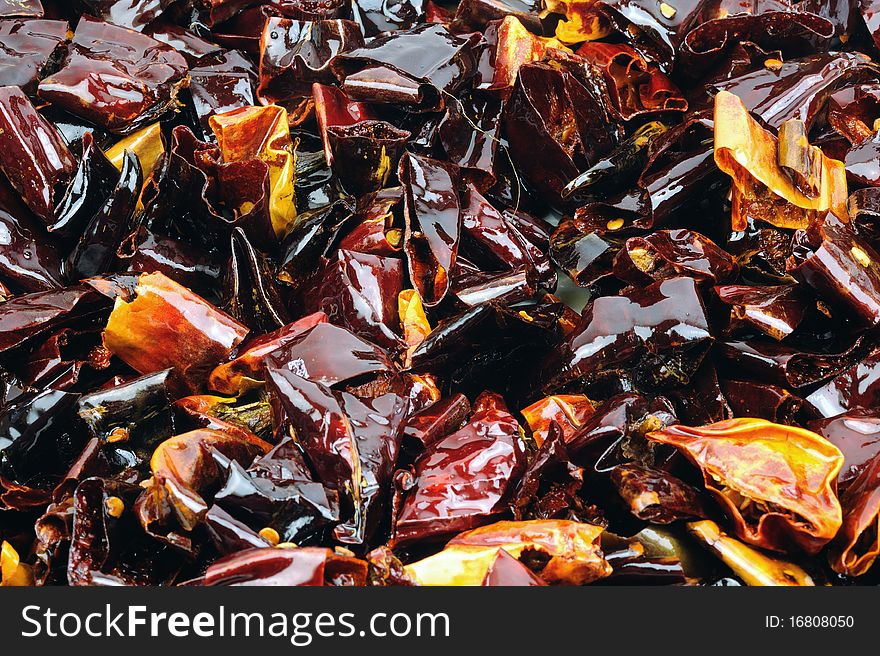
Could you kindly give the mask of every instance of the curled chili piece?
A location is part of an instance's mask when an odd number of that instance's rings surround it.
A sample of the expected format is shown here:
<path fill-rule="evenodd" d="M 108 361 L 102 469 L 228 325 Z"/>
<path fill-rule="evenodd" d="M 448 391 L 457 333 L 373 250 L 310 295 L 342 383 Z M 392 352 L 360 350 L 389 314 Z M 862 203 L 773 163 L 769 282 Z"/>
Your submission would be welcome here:
<path fill-rule="evenodd" d="M 843 456 L 837 447 L 811 431 L 758 419 L 733 419 L 701 427 L 674 426 L 647 434 L 650 440 L 675 446 L 702 471 L 706 488 L 718 501 L 733 521 L 737 535 L 750 544 L 779 551 L 785 551 L 794 547 L 814 554 L 834 537 L 842 523 L 841 508 L 835 491 L 837 475 L 843 465 Z M 799 490 L 795 497 L 788 490 Z"/>
<path fill-rule="evenodd" d="M 845 205 L 848 194 L 845 171 L 842 162 L 829 158 L 814 146 L 808 146 L 814 150 L 805 150 L 810 161 L 811 190 L 809 195 L 804 193 L 780 165 L 780 157 L 794 157 L 786 140 L 780 147 L 776 138 L 751 117 L 740 99 L 730 92 L 722 91 L 715 96 L 715 160 L 719 167 L 734 179 L 732 223 L 734 230 L 744 230 L 749 217 L 760 219 L 778 227 L 793 228 L 807 228 L 816 223 L 829 210 L 844 221 L 849 220 Z M 802 151 L 808 147 L 801 144 Z"/>

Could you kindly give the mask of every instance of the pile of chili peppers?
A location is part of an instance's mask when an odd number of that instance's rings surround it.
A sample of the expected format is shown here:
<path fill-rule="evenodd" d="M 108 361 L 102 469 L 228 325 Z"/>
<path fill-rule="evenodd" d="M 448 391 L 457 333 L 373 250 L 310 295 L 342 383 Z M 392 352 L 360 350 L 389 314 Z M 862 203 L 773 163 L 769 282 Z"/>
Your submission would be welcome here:
<path fill-rule="evenodd" d="M 0 585 L 546 585 L 550 584 L 839 585 L 878 583 L 880 541 L 880 84 L 880 0 L 462 0 L 458 5 L 418 0 L 0 0 Z"/>

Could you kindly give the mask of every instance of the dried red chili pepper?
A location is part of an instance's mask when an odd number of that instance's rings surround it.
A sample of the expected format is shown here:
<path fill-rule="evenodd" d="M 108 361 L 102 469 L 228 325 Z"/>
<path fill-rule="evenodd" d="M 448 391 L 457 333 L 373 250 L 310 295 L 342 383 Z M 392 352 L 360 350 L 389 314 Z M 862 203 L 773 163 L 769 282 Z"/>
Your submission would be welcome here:
<path fill-rule="evenodd" d="M 713 494 L 733 521 L 738 536 L 754 545 L 776 550 L 799 547 L 810 553 L 815 553 L 834 537 L 841 524 L 841 512 L 835 489 L 837 475 L 843 464 L 843 456 L 836 447 L 811 431 L 757 419 L 734 419 L 696 428 L 674 426 L 648 434 L 649 439 L 678 447 L 702 472 L 707 490 Z"/>
<path fill-rule="evenodd" d="M 246 328 L 185 288 L 160 273 L 141 275 L 134 290 L 134 299 L 128 302 L 119 298 L 104 330 L 104 342 L 108 349 L 141 373 L 146 374 L 172 367 L 186 388 L 195 392 L 203 385 L 215 363 L 226 358 L 249 333 Z"/>
<path fill-rule="evenodd" d="M 655 0 L 388 0 L 81 0 L 0 0 L 0 524 L 2 585 L 383 585 L 712 584 L 725 565 L 728 583 L 798 585 L 871 581 L 876 574 L 880 432 L 880 267 L 880 68 L 870 57 L 880 35 L 877 2 L 659 2 Z M 708 549 L 699 559 L 689 557 L 685 532 Z M 759 548 L 791 552 L 791 561 L 762 554 Z"/>

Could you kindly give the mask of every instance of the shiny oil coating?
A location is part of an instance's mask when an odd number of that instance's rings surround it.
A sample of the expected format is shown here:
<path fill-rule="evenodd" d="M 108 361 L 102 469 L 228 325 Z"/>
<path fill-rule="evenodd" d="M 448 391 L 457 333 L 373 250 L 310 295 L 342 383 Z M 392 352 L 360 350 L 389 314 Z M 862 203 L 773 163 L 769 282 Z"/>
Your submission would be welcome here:
<path fill-rule="evenodd" d="M 433 444 L 416 465 L 412 489 L 405 494 L 395 532 L 395 543 L 402 544 L 427 537 L 433 540 L 485 523 L 500 509 L 513 477 L 521 467 L 522 447 L 519 442 L 518 425 L 497 397 L 486 395 L 478 400 L 470 423 L 460 430 Z"/>
<path fill-rule="evenodd" d="M 834 446 L 809 430 L 781 426 L 758 419 L 735 419 L 699 428 L 673 427 L 648 434 L 649 439 L 674 445 L 702 469 L 707 487 L 732 515 L 739 536 L 750 543 L 770 549 L 785 550 L 787 541 L 793 541 L 809 552 L 816 552 L 835 535 L 842 522 L 840 504 L 834 492 L 834 483 L 844 461 L 843 454 Z M 731 490 L 743 498 L 771 504 L 777 509 L 761 515 L 756 525 L 745 516 L 726 490 Z"/>
<path fill-rule="evenodd" d="M 149 37 L 103 23 L 85 16 L 79 21 L 69 53 L 61 70 L 40 82 L 39 95 L 75 114 L 115 132 L 126 132 L 134 124 L 144 125 L 144 117 L 156 116 L 173 103 L 180 87 L 188 82 L 186 61 L 179 53 Z"/>
<path fill-rule="evenodd" d="M 37 111 L 24 93 L 16 87 L 3 87 L 0 91 L 0 142 L 6 155 L 0 162 L 0 166 L 13 186 L 33 213 L 48 224 L 53 222 L 56 186 L 66 184 L 72 178 L 77 165 L 76 161 L 59 135 Z"/>
<path fill-rule="evenodd" d="M 149 373 L 172 366 L 185 386 L 196 390 L 208 376 L 211 363 L 224 358 L 246 337 L 249 330 L 185 288 L 159 273 L 142 275 L 135 290 L 136 298 L 129 303 L 119 300 L 105 330 L 104 341 L 109 350 L 143 373 Z"/>

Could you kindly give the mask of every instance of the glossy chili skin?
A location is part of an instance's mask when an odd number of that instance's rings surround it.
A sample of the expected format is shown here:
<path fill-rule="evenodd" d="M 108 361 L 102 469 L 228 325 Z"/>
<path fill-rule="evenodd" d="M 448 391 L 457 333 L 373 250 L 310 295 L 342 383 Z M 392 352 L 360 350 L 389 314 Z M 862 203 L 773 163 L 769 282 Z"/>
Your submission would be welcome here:
<path fill-rule="evenodd" d="M 327 321 L 327 315 L 323 313 L 313 313 L 271 332 L 249 341 L 241 348 L 233 359 L 218 366 L 211 374 L 209 381 L 210 388 L 221 393 L 232 394 L 242 393 L 253 386 L 257 386 L 264 381 L 264 365 L 267 358 L 319 324 Z"/>
<path fill-rule="evenodd" d="M 82 232 L 84 237 L 83 241 L 87 242 L 96 235 L 84 235 L 90 222 L 93 233 L 105 222 L 99 218 L 96 223 L 94 216 L 105 211 L 104 205 L 114 192 L 114 187 L 120 179 L 119 172 L 106 156 L 96 141 L 92 132 L 86 132 L 82 139 L 82 157 L 74 176 L 55 208 L 55 219 L 48 229 L 62 238 L 70 238 Z M 138 164 L 131 161 L 127 173 L 127 180 L 121 182 L 119 198 L 122 208 L 117 207 L 115 212 L 123 216 L 110 216 L 113 208 L 107 207 L 107 223 L 117 223 L 106 231 L 111 234 L 123 232 L 129 227 L 127 215 L 133 213 L 134 181 L 130 179 Z M 113 243 L 105 246 L 100 259 L 107 259 Z"/>
<path fill-rule="evenodd" d="M 88 319 L 88 317 L 105 315 L 108 307 L 105 299 L 91 289 L 83 285 L 49 290 L 21 295 L 9 300 L 0 307 L 0 351 L 6 351 L 25 344 L 30 340 L 60 327 Z"/>
<path fill-rule="evenodd" d="M 3 281 L 8 285 L 23 292 L 45 291 L 62 285 L 60 250 L 54 240 L 42 234 L 39 221 L 21 201 L 9 184 L 5 183 L 0 186 L 0 222 L 3 226 L 3 238 L 0 242 L 0 269 Z"/>
<path fill-rule="evenodd" d="M 272 413 L 277 419 L 283 417 L 297 434 L 310 437 L 302 444 L 321 480 L 328 488 L 338 493 L 344 505 L 343 523 L 334 531 L 341 542 L 359 544 L 369 539 L 376 526 L 375 510 L 381 503 L 389 501 L 387 489 L 396 460 L 401 438 L 402 422 L 407 405 L 405 399 L 393 393 L 385 394 L 369 401 L 344 392 L 335 392 L 325 385 L 282 369 L 269 368 L 269 386 L 279 400 Z"/>
<path fill-rule="evenodd" d="M 698 71 L 714 63 L 724 50 L 714 45 L 720 36 L 731 31 L 741 34 L 756 44 L 766 49 L 783 47 L 796 53 L 803 47 L 824 43 L 834 35 L 835 27 L 829 19 L 807 11 L 801 11 L 782 3 L 772 2 L 756 8 L 744 7 L 734 2 L 724 2 L 704 13 L 702 17 L 704 21 L 698 28 L 690 31 L 684 39 L 679 61 L 683 66 L 692 66 Z M 770 31 L 774 34 L 773 40 L 765 37 Z"/>
<path fill-rule="evenodd" d="M 676 446 L 702 471 L 708 489 L 732 518 L 738 535 L 751 544 L 775 550 L 785 550 L 788 543 L 794 542 L 809 553 L 816 553 L 835 536 L 842 523 L 841 505 L 835 493 L 837 476 L 845 459 L 836 447 L 808 430 L 773 424 L 764 420 L 738 418 L 698 428 L 677 426 L 649 433 L 648 439 Z M 814 494 L 796 498 L 788 496 L 773 482 L 780 478 L 799 487 L 810 486 Z M 750 507 L 749 500 L 763 503 L 755 508 Z"/>
<path fill-rule="evenodd" d="M 876 396 L 880 390 L 876 384 L 880 375 L 880 355 L 875 350 L 859 362 L 842 371 L 836 376 L 806 397 L 806 401 L 821 417 L 831 417 L 842 414 L 848 410 L 863 407 L 872 408 L 876 400 Z"/>
<path fill-rule="evenodd" d="M 393 474 L 396 468 L 402 435 L 402 423 L 408 408 L 408 400 L 396 393 L 388 393 L 370 400 L 361 400 L 353 395 L 343 395 L 344 406 L 354 434 L 362 480 L 356 483 L 361 487 L 357 493 L 356 507 L 353 519 L 343 523 L 333 531 L 340 542 L 357 545 L 368 543 L 380 526 L 381 519 L 392 499 L 390 488 Z"/>
<path fill-rule="evenodd" d="M 153 176 L 144 193 L 145 216 L 144 221 L 149 229 L 158 234 L 181 239 L 209 251 L 215 250 L 221 242 L 227 240 L 233 227 L 242 227 L 253 242 L 261 245 L 275 242 L 269 212 L 269 170 L 265 162 L 252 159 L 236 162 L 221 162 L 221 152 L 217 146 L 199 140 L 188 126 L 177 126 L 172 130 L 169 152 L 158 174 Z M 194 199 L 183 211 L 177 211 L 175 199 L 182 196 Z M 226 215 L 221 208 L 228 204 L 246 211 Z"/>
<path fill-rule="evenodd" d="M 797 416 L 804 404 L 803 400 L 783 388 L 774 385 L 749 381 L 726 380 L 721 383 L 722 391 L 735 416 L 742 417 L 754 417 L 766 419 L 775 423 L 791 424 L 796 422 Z"/>
<path fill-rule="evenodd" d="M 100 383 L 109 376 L 112 363 L 109 352 L 101 344 L 100 333 L 97 328 L 86 324 L 81 327 L 68 327 L 62 328 L 34 341 L 34 346 L 28 349 L 26 359 L 22 362 L 8 364 L 9 370 L 14 372 L 21 384 L 31 387 L 50 387 L 57 390 L 77 391 Z"/>
<path fill-rule="evenodd" d="M 107 272 L 114 261 L 122 241 L 132 230 L 135 218 L 137 200 L 143 184 L 143 173 L 137 156 L 129 152 L 125 157 L 119 179 L 107 200 L 85 226 L 82 236 L 64 264 L 63 273 L 69 280 L 78 280 L 95 276 Z"/>
<path fill-rule="evenodd" d="M 45 11 L 40 0 L 4 0 L 0 7 L 0 16 L 6 17 L 9 16 L 42 16 Z"/>
<path fill-rule="evenodd" d="M 342 89 L 354 100 L 381 102 L 400 102 L 421 111 L 444 107 L 444 93 L 454 93 L 471 75 L 476 64 L 473 48 L 473 40 L 454 35 L 441 25 L 422 25 L 411 30 L 380 36 L 361 48 L 351 50 L 334 59 L 331 64 L 334 74 L 342 80 Z M 407 43 L 418 44 L 416 48 L 407 47 Z"/>
<path fill-rule="evenodd" d="M 256 100 L 255 90 L 258 73 L 253 63 L 236 50 L 204 56 L 190 68 L 190 82 L 188 90 L 192 105 L 192 110 L 197 118 L 204 137 L 211 136 L 209 120 L 212 116 L 255 104 Z"/>
<path fill-rule="evenodd" d="M 460 200 L 454 190 L 459 170 L 454 165 L 407 153 L 401 160 L 398 174 L 405 189 L 406 234 L 405 245 L 412 283 L 429 305 L 435 305 L 443 299 L 449 288 L 449 277 L 456 260 L 462 221 Z"/>
<path fill-rule="evenodd" d="M 121 585 L 156 585 L 173 578 L 178 568 L 169 553 L 159 549 L 147 558 L 139 557 L 138 551 L 143 548 L 143 544 L 128 542 L 124 538 L 131 525 L 132 517 L 123 517 L 121 522 L 111 515 L 107 501 L 112 498 L 130 504 L 134 501 L 138 487 L 109 481 L 96 477 L 86 479 L 79 483 L 73 495 L 73 514 L 70 538 L 70 551 L 66 582 L 71 585 L 95 585 L 99 583 Z"/>
<path fill-rule="evenodd" d="M 608 154 L 618 140 L 618 134 L 605 123 L 593 119 L 606 111 L 598 97 L 598 92 L 582 82 L 573 71 L 551 66 L 545 63 L 530 63 L 521 68 L 510 99 L 505 107 L 504 130 L 510 142 L 510 154 L 530 184 L 547 195 L 553 205 L 562 206 L 561 191 L 578 173 L 580 168 L 593 164 L 601 157 Z M 534 143 L 543 143 L 545 148 L 541 159 L 534 157 Z M 562 130 L 562 125 L 575 125 L 575 130 Z M 567 98 L 562 103 L 556 98 Z"/>
<path fill-rule="evenodd" d="M 155 373 L 103 390 L 99 390 L 82 396 L 78 401 L 77 413 L 86 425 L 93 436 L 119 450 L 130 451 L 143 462 L 148 461 L 154 449 L 162 441 L 173 436 L 175 423 L 171 403 L 176 390 L 170 369 Z"/>
<path fill-rule="evenodd" d="M 84 444 L 79 428 L 73 419 L 79 394 L 70 393 L 48 389 L 42 392 L 29 394 L 18 399 L 4 410 L 0 419 L 5 437 L 0 445 L 0 472 L 10 480 L 33 487 L 51 487 L 54 477 L 59 476 Z"/>
<path fill-rule="evenodd" d="M 268 526 L 276 530 L 284 541 L 291 542 L 309 535 L 323 526 L 338 520 L 339 512 L 337 497 L 329 493 L 320 483 L 315 481 L 309 470 L 300 447 L 290 439 L 281 441 L 272 451 L 258 458 L 247 468 L 232 460 L 229 465 L 229 472 L 223 487 L 215 496 L 215 501 L 221 508 L 225 508 L 256 531 Z"/>
<path fill-rule="evenodd" d="M 396 320 L 396 310 L 397 296 L 403 286 L 403 265 L 399 259 L 382 257 L 351 251 L 339 250 L 334 259 L 327 262 L 315 281 L 315 285 L 305 293 L 303 305 L 308 312 L 323 311 L 334 321 L 344 326 L 353 332 L 381 346 L 390 347 L 398 343 L 399 338 L 392 328 Z"/>
<path fill-rule="evenodd" d="M 286 105 L 311 96 L 313 83 L 326 83 L 334 81 L 329 62 L 338 54 L 359 48 L 364 45 L 363 35 L 356 24 L 348 20 L 332 20 L 311 22 L 281 18 L 272 18 L 265 23 L 261 44 L 258 96 L 268 104 L 274 103 Z"/>
<path fill-rule="evenodd" d="M 504 153 L 499 153 L 497 137 L 500 133 L 503 102 L 491 95 L 475 95 L 461 99 L 461 104 L 455 103 L 449 106 L 443 119 L 437 126 L 437 136 L 448 158 L 463 169 L 465 175 L 472 177 L 481 188 L 497 182 L 498 178 L 495 169 L 497 158 Z"/>
<path fill-rule="evenodd" d="M 471 414 L 471 406 L 466 396 L 458 394 L 436 402 L 422 411 L 413 414 L 408 418 L 403 430 L 403 435 L 416 439 L 426 448 L 448 434 L 462 427 Z"/>
<path fill-rule="evenodd" d="M 878 491 L 880 459 L 875 458 L 871 460 L 847 488 L 840 499 L 845 514 L 842 528 L 831 550 L 831 565 L 839 573 L 858 576 L 867 572 L 880 552 L 880 546 L 874 536 L 873 527 L 880 509 L 880 495 Z"/>
<path fill-rule="evenodd" d="M 810 125 L 826 99 L 838 85 L 842 86 L 848 79 L 857 80 L 876 79 L 878 72 L 869 60 L 856 53 L 835 53 L 814 55 L 784 61 L 779 69 L 774 70 L 765 67 L 737 77 L 717 83 L 714 87 L 736 93 L 751 111 L 769 125 L 776 128 L 789 118 L 798 118 Z M 816 82 L 805 86 L 800 82 L 807 77 Z"/>
<path fill-rule="evenodd" d="M 736 275 L 737 267 L 733 259 L 710 240 L 697 233 L 682 230 L 674 231 L 656 231 L 645 237 L 633 237 L 627 240 L 614 262 L 614 274 L 623 281 L 633 284 L 643 284 L 679 275 L 693 277 L 699 282 L 719 283 L 732 278 Z"/>
<path fill-rule="evenodd" d="M 147 273 L 157 271 L 161 272 L 170 278 L 191 289 L 198 291 L 210 288 L 222 278 L 222 268 L 214 257 L 171 237 L 154 233 L 144 226 L 140 226 L 125 239 L 117 252 L 118 257 L 129 271 Z"/>
<path fill-rule="evenodd" d="M 104 334 L 104 342 L 108 349 L 141 373 L 146 374 L 172 367 L 185 387 L 196 389 L 207 377 L 213 362 L 227 356 L 248 335 L 248 329 L 188 290 L 159 273 L 140 276 L 133 301 L 117 303 Z"/>
<path fill-rule="evenodd" d="M 411 133 L 396 128 L 387 122 L 375 121 L 363 121 L 349 126 L 330 126 L 327 130 L 328 140 L 334 169 L 339 177 L 341 186 L 353 196 L 360 197 L 370 193 L 379 191 L 388 185 L 390 175 L 397 167 Z"/>
<path fill-rule="evenodd" d="M 621 44 L 587 43 L 578 49 L 577 53 L 590 61 L 602 70 L 606 83 L 612 91 L 611 98 L 614 110 L 623 120 L 630 120 L 641 114 L 663 111 L 687 111 L 688 103 L 684 96 L 660 70 L 656 64 L 646 62 L 633 47 Z"/>
<path fill-rule="evenodd" d="M 874 325 L 880 318 L 880 278 L 878 274 L 877 253 L 870 245 L 859 240 L 849 229 L 830 218 L 823 227 L 824 240 L 818 249 L 793 269 L 793 273 L 813 287 L 824 297 L 836 303 L 869 325 Z"/>
<path fill-rule="evenodd" d="M 549 289 L 554 289 L 556 282 L 556 277 L 549 259 L 541 248 L 528 239 L 520 226 L 511 217 L 496 210 L 487 199 L 478 192 L 474 186 L 469 185 L 462 199 L 462 233 L 475 243 L 477 253 L 488 252 L 496 264 L 492 268 L 499 267 L 514 269 L 524 267 L 533 272 L 534 276 Z"/>
<path fill-rule="evenodd" d="M 335 87 L 315 82 L 312 86 L 312 96 L 315 107 L 316 119 L 324 145 L 327 164 L 332 164 L 332 155 L 327 134 L 327 129 L 332 126 L 349 126 L 364 120 L 371 120 L 375 118 L 372 111 L 368 105 L 351 100 L 343 91 Z"/>
<path fill-rule="evenodd" d="M 336 566 L 347 574 L 339 584 L 364 584 L 366 577 L 366 567 L 361 565 L 361 561 L 334 556 L 332 550 L 321 548 L 311 548 L 289 551 L 264 548 L 257 551 L 247 551 L 235 554 L 218 562 L 207 571 L 202 584 L 207 586 L 222 585 L 233 585 L 237 586 L 258 585 L 311 586 L 334 585 L 333 572 L 334 559 L 343 562 Z M 346 560 L 351 561 L 352 568 L 343 568 Z"/>
<path fill-rule="evenodd" d="M 175 50 L 147 36 L 84 17 L 79 23 L 65 61 L 58 72 L 40 82 L 39 93 L 41 97 L 114 132 L 124 134 L 153 120 L 169 108 L 174 101 L 180 87 L 184 85 L 188 68 L 185 59 Z M 84 102 L 77 89 L 81 86 L 89 90 Z M 115 87 L 130 93 L 121 95 L 114 92 Z"/>
<path fill-rule="evenodd" d="M 744 285 L 721 285 L 715 287 L 715 291 L 721 301 L 730 307 L 731 329 L 735 330 L 739 326 L 758 329 L 763 333 L 777 340 L 781 340 L 794 332 L 803 319 L 807 308 L 804 297 L 796 286 L 790 285 L 752 287 Z"/>
<path fill-rule="evenodd" d="M 659 360 L 642 359 L 647 384 L 662 385 L 666 373 L 660 366 L 664 354 L 681 353 L 698 363 L 712 339 L 703 305 L 692 279 L 677 277 L 649 285 L 640 290 L 616 297 L 602 297 L 593 302 L 586 310 L 576 331 L 569 339 L 566 348 L 562 353 L 561 374 L 552 375 L 545 386 L 548 391 L 559 385 L 603 368 L 610 369 L 643 357 L 648 352 Z M 558 365 L 548 364 L 549 371 Z"/>
<path fill-rule="evenodd" d="M 253 436 L 235 435 L 212 429 L 197 429 L 173 437 L 161 443 L 153 453 L 149 465 L 152 476 L 141 492 L 133 509 L 144 531 L 162 542 L 192 554 L 194 547 L 191 532 L 201 524 L 208 509 L 207 495 L 223 480 L 223 466 L 227 459 L 249 464 L 255 457 L 270 450 L 271 445 Z"/>
<path fill-rule="evenodd" d="M 230 249 L 232 256 L 226 273 L 225 309 L 233 316 L 247 325 L 253 330 L 263 333 L 282 327 L 289 322 L 289 312 L 284 304 L 280 293 L 273 284 L 274 268 L 263 254 L 253 246 L 243 229 L 237 227 L 232 230 Z"/>
<path fill-rule="evenodd" d="M 574 463 L 591 469 L 598 474 L 607 475 L 616 467 L 621 465 L 638 464 L 654 468 L 667 466 L 671 456 L 669 450 L 651 448 L 645 437 L 646 433 L 660 426 L 666 426 L 677 423 L 677 417 L 668 400 L 661 397 L 652 402 L 639 394 L 631 393 L 621 393 L 611 397 L 590 416 L 573 436 L 566 441 L 566 449 Z"/>
<path fill-rule="evenodd" d="M 522 470 L 522 447 L 519 442 L 518 425 L 497 397 L 485 394 L 477 401 L 471 421 L 464 428 L 433 444 L 416 463 L 412 481 L 406 482 L 394 532 L 394 543 L 400 545 L 420 539 L 439 540 L 453 533 L 487 523 L 493 514 L 501 511 L 504 499 Z"/>
<path fill-rule="evenodd" d="M 760 375 L 768 382 L 776 385 L 798 389 L 823 381 L 843 370 L 858 359 L 863 349 L 858 342 L 840 352 L 807 352 L 775 341 L 760 339 L 727 341 L 718 345 L 722 369 L 733 372 L 738 369 L 748 371 L 755 375 Z"/>
<path fill-rule="evenodd" d="M 543 586 L 547 585 L 542 579 L 538 577 L 505 550 L 501 549 L 486 574 L 483 584 L 485 586 Z"/>
<path fill-rule="evenodd" d="M 266 358 L 267 365 L 292 371 L 302 376 L 329 386 L 333 386 L 346 381 L 383 374 L 392 374 L 397 370 L 387 353 L 375 345 L 342 328 L 329 323 L 319 323 L 312 328 L 272 351 Z"/>
<path fill-rule="evenodd" d="M 877 419 L 873 410 L 858 408 L 831 418 L 815 420 L 809 423 L 809 427 L 839 448 L 844 456 L 844 465 L 838 477 L 839 490 L 844 490 L 875 456 L 880 450 L 876 431 Z"/>
<path fill-rule="evenodd" d="M 682 123 L 657 136 L 646 162 L 639 175 L 637 184 L 607 199 L 595 200 L 590 197 L 580 199 L 574 217 L 576 225 L 583 231 L 597 230 L 604 234 L 626 228 L 648 229 L 661 226 L 673 214 L 698 202 L 694 194 L 695 189 L 721 187 L 724 182 L 718 175 L 718 168 L 713 164 L 712 141 L 713 118 L 704 111 L 688 114 Z M 608 229 L 608 222 L 623 218 L 624 225 L 612 230 Z"/>
<path fill-rule="evenodd" d="M 0 22 L 0 31 L 5 47 L 0 58 L 2 65 L 0 77 L 0 86 L 16 86 L 32 95 L 35 91 L 41 74 L 54 58 L 57 58 L 67 37 L 68 24 L 64 21 L 17 18 Z"/>
<path fill-rule="evenodd" d="M 659 524 L 670 523 L 682 518 L 696 518 L 706 515 L 705 502 L 696 490 L 672 476 L 662 471 L 655 471 L 632 465 L 621 465 L 611 471 L 611 478 L 622 499 L 629 505 L 631 512 L 639 518 Z"/>
<path fill-rule="evenodd" d="M 279 257 L 278 278 L 289 285 L 295 290 L 305 290 L 306 283 L 314 276 L 316 267 L 329 266 L 332 245 L 346 229 L 354 223 L 356 207 L 345 199 L 337 199 L 328 206 L 306 211 L 301 215 L 283 243 L 283 251 Z M 370 250 L 362 247 L 349 250 L 370 255 Z M 385 256 L 391 253 L 380 253 Z"/>

